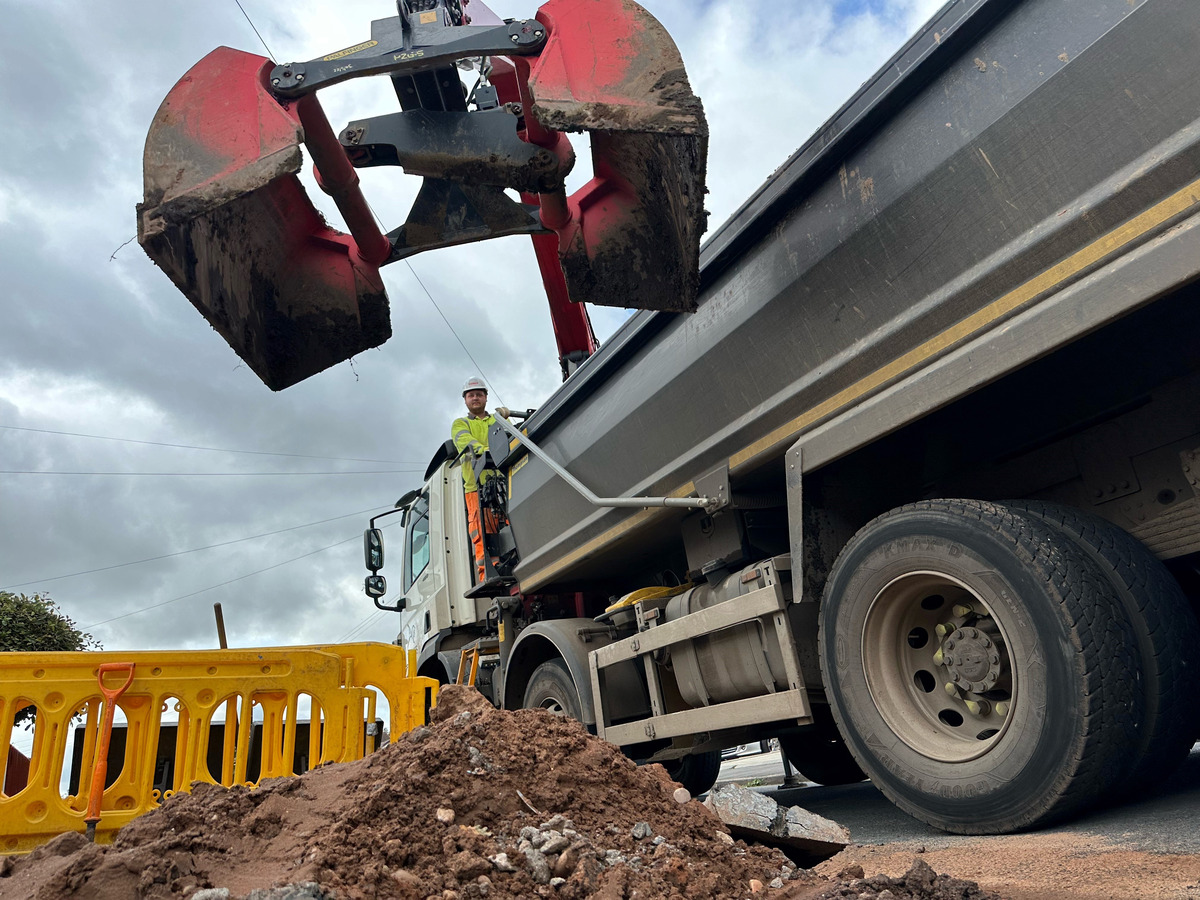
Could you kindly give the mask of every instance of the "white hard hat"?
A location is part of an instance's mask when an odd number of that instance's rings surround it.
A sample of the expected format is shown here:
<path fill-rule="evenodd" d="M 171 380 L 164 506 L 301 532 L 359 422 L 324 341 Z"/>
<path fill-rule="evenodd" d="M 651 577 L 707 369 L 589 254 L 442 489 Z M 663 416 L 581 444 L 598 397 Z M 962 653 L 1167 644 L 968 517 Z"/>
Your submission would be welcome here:
<path fill-rule="evenodd" d="M 467 379 L 463 387 L 462 392 L 464 396 L 468 391 L 479 390 L 488 393 L 487 387 L 484 381 L 480 378 L 476 376 L 472 376 Z"/>

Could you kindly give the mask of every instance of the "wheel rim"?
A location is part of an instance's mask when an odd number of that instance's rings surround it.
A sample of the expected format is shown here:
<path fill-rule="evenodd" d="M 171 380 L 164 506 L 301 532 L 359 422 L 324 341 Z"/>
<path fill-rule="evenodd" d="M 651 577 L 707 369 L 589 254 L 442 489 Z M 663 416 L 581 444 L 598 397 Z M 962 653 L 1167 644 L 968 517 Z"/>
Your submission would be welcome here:
<path fill-rule="evenodd" d="M 864 625 L 861 650 L 866 683 L 876 709 L 896 736 L 917 752 L 937 761 L 962 762 L 982 756 L 1003 739 L 1017 698 L 1017 674 L 1010 661 L 1004 627 L 983 597 L 959 580 L 943 573 L 923 571 L 903 575 L 884 586 L 870 604 Z"/>
<path fill-rule="evenodd" d="M 562 699 L 554 696 L 548 696 L 540 702 L 539 707 L 545 709 L 554 714 L 559 715 L 568 715 L 565 703 Z"/>

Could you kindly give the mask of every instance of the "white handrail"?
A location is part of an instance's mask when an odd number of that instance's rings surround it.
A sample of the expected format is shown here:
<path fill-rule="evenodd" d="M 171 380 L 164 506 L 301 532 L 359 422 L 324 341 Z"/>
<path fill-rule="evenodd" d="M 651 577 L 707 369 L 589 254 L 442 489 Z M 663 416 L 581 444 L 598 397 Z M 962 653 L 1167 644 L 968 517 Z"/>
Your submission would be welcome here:
<path fill-rule="evenodd" d="M 716 504 L 708 497 L 685 498 L 681 497 L 627 497 L 603 498 L 596 495 L 563 467 L 551 458 L 526 435 L 522 434 L 509 420 L 493 412 L 495 420 L 515 439 L 565 481 L 591 504 L 600 507 L 631 507 L 635 508 L 666 507 L 695 508 L 708 509 Z"/>

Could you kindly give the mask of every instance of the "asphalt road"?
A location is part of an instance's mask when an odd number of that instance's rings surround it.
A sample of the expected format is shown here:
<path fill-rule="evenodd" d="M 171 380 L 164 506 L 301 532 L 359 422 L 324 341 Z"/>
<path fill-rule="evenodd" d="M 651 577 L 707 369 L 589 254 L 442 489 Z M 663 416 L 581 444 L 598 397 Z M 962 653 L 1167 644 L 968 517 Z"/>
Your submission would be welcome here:
<path fill-rule="evenodd" d="M 782 806 L 798 805 L 845 826 L 856 844 L 878 844 L 899 841 L 917 841 L 932 850 L 979 838 L 948 835 L 908 816 L 890 803 L 870 782 L 835 787 L 815 786 L 801 780 L 799 787 L 784 786 L 784 768 L 778 750 L 725 761 L 717 783 L 735 782 L 747 785 L 773 798 Z M 1111 843 L 1143 851 L 1184 854 L 1200 852 L 1200 834 L 1195 813 L 1200 805 L 1200 744 L 1196 745 L 1187 761 L 1159 790 L 1136 801 L 1105 808 L 1048 830 L 1044 833 L 1083 834 L 1099 836 Z"/>

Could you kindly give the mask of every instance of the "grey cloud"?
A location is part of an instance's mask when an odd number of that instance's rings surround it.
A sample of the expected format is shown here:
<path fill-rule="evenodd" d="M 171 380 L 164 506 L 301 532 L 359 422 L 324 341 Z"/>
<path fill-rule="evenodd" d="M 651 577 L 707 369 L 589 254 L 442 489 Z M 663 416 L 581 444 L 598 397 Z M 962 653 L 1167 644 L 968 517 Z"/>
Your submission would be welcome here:
<path fill-rule="evenodd" d="M 267 390 L 133 243 L 114 253 L 134 232 L 145 130 L 171 85 L 203 54 L 221 44 L 263 53 L 236 5 L 110 1 L 84 4 L 8 3 L 0 39 L 0 194 L 13 202 L 0 222 L 0 424 L 201 446 L 410 462 L 422 471 L 461 406 L 457 387 L 477 367 L 493 384 L 493 402 L 536 407 L 560 381 L 554 343 L 534 258 L 526 239 L 511 238 L 416 257 L 411 265 L 456 330 L 456 339 L 404 263 L 385 269 L 395 335 L 388 343 L 279 394 Z M 420 471 L 374 475 L 170 477 L 0 476 L 0 586 L 199 547 L 392 503 L 419 480 Z M 361 594 L 361 535 L 366 515 L 253 541 L 21 588 L 47 590 L 82 626 L 141 610 L 270 566 L 270 571 L 96 627 L 111 648 L 213 646 L 212 602 L 222 602 L 234 644 L 308 643 L 338 639 L 367 623 L 359 637 L 390 640 L 396 626 Z M 646 0 L 676 38 L 710 116 L 709 205 L 716 226 L 907 36 L 893 20 L 857 31 L 859 46 L 820 47 L 779 4 Z M 69 471 L 241 472 L 388 469 L 383 464 L 213 453 L 0 429 L 0 468 Z M 388 1 L 337 4 L 259 0 L 244 4 L 273 50 L 285 59 L 316 55 L 365 38 L 371 18 L 394 14 Z M 372 173 L 364 188 L 388 228 L 402 221 L 417 183 L 399 173 Z M 375 114 L 379 94 L 364 88 L 340 92 L 325 105 L 336 127 L 349 116 Z M 771 25 L 758 44 L 720 36 L 719 24 L 739 19 Z M 618 309 L 592 313 L 603 339 L 626 317 Z M 494 2 L 501 16 L 531 15 L 536 3 Z M 912 27 L 915 0 L 887 4 Z M 287 564 L 278 563 L 340 541 L 347 542 Z"/>

